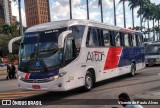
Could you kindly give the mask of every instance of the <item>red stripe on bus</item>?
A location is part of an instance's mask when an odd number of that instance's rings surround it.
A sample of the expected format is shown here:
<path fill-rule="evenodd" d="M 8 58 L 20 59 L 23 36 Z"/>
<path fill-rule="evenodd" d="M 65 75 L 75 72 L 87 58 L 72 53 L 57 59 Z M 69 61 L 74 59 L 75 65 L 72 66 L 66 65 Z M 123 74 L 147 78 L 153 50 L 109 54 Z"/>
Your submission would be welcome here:
<path fill-rule="evenodd" d="M 119 31 L 124 32 L 128 32 L 132 33 L 137 32 L 135 30 L 127 29 L 122 29 Z"/>
<path fill-rule="evenodd" d="M 117 67 L 120 57 L 121 51 L 122 53 L 122 48 L 120 47 L 115 47 L 113 48 L 109 48 L 108 55 L 107 53 L 106 61 L 104 66 L 104 70 L 107 70 L 112 69 Z"/>
<path fill-rule="evenodd" d="M 29 79 L 29 75 L 31 74 L 27 73 L 25 76 L 25 79 Z"/>
<path fill-rule="evenodd" d="M 95 51 L 93 52 L 96 54 L 103 54 L 103 52 Z"/>
<path fill-rule="evenodd" d="M 65 82 L 70 82 L 70 80 L 69 80 Z"/>

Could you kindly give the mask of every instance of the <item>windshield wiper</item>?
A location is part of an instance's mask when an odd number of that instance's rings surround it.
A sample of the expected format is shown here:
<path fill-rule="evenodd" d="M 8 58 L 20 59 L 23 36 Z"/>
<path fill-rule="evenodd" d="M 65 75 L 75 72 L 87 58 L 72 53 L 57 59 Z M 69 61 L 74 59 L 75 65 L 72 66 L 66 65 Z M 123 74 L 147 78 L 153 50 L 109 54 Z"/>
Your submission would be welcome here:
<path fill-rule="evenodd" d="M 39 54 L 48 53 L 52 52 L 50 53 L 56 53 L 58 50 L 58 48 L 54 48 L 54 49 L 43 50 L 39 52 Z"/>

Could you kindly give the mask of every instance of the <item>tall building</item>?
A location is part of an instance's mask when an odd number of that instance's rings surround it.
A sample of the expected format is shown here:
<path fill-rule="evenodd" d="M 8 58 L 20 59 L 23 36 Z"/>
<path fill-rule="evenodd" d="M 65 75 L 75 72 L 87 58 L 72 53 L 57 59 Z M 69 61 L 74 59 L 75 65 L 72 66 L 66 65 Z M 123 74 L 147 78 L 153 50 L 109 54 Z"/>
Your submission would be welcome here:
<path fill-rule="evenodd" d="M 49 0 L 24 0 L 25 6 L 26 19 L 27 25 L 28 27 L 39 24 L 44 23 L 49 21 L 49 5 L 48 7 L 49 3 Z"/>
<path fill-rule="evenodd" d="M 10 21 L 9 12 L 9 0 L 3 0 L 3 4 L 4 12 L 5 19 L 5 23 L 10 25 Z"/>
<path fill-rule="evenodd" d="M 12 17 L 12 13 L 11 2 L 12 1 L 8 0 L 8 5 L 9 17 L 10 23 L 11 25 Z"/>
<path fill-rule="evenodd" d="M 15 16 L 11 16 L 11 24 L 14 25 L 17 23 L 17 17 Z"/>
<path fill-rule="evenodd" d="M 0 27 L 2 27 L 3 26 L 5 21 L 4 14 L 3 1 L 4 0 L 0 0 Z"/>
<path fill-rule="evenodd" d="M 4 25 L 5 24 L 9 24 L 10 26 L 12 14 L 11 5 L 11 1 L 9 0 L 0 0 L 0 27 Z"/>

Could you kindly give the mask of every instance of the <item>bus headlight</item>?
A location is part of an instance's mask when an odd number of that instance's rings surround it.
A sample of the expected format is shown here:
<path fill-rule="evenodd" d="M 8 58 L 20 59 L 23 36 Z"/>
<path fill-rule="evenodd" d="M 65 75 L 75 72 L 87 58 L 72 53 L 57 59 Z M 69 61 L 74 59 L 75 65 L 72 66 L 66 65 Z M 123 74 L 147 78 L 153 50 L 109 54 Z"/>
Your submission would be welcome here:
<path fill-rule="evenodd" d="M 62 72 L 59 74 L 59 78 L 60 77 L 64 76 L 67 72 Z"/>
<path fill-rule="evenodd" d="M 55 75 L 52 77 L 50 78 L 54 80 L 55 79 L 57 79 L 65 75 L 67 72 L 62 72 L 57 75 Z"/>
<path fill-rule="evenodd" d="M 18 79 L 21 80 L 22 80 L 22 77 L 18 76 Z"/>
<path fill-rule="evenodd" d="M 59 75 L 55 75 L 54 77 L 53 75 L 53 79 L 58 79 L 59 77 Z"/>
<path fill-rule="evenodd" d="M 20 76 L 18 76 L 17 79 L 19 80 L 23 80 L 26 79 Z"/>

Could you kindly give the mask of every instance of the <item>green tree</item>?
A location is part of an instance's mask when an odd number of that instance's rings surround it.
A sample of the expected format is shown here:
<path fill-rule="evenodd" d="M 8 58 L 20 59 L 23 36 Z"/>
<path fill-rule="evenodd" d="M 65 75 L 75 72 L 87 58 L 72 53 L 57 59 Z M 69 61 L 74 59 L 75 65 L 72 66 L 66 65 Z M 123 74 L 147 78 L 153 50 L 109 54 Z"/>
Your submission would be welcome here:
<path fill-rule="evenodd" d="M 139 7 L 138 1 L 136 0 L 120 0 L 119 3 L 128 1 L 130 3 L 128 5 L 132 11 L 132 19 L 133 29 L 134 27 L 134 7 L 135 9 L 138 5 Z"/>
<path fill-rule="evenodd" d="M 0 52 L 2 53 L 2 57 L 6 56 L 9 52 L 8 51 L 8 45 L 9 41 L 13 38 L 11 35 L 4 34 L 0 34 Z M 13 52 L 14 50 L 13 54 L 18 54 L 18 50 L 20 42 L 21 41 L 18 41 L 14 43 L 13 48 Z"/>
<path fill-rule="evenodd" d="M 17 29 L 18 27 L 18 23 L 14 24 L 16 25 L 11 25 L 5 24 L 2 28 L 2 33 L 5 34 L 13 36 L 11 37 L 15 37 L 19 36 L 19 30 Z"/>
<path fill-rule="evenodd" d="M 156 34 L 157 32 L 159 35 L 157 35 L 158 37 L 158 41 L 160 41 L 160 9 L 160 5 L 159 3 L 156 7 L 156 16 L 155 20 L 158 21 L 158 26 L 156 30 Z"/>
<path fill-rule="evenodd" d="M 150 3 L 150 0 L 120 0 L 119 3 L 123 2 L 124 5 L 124 1 L 125 3 L 127 1 L 130 3 L 128 5 L 132 11 L 132 19 L 133 29 L 134 27 L 134 8 L 139 7 L 140 7 L 139 11 L 140 14 L 141 12 L 142 8 L 148 3 Z M 140 15 L 139 13 L 140 19 L 140 25 L 142 28 L 142 19 L 141 21 L 142 17 L 141 19 L 141 13 Z M 125 10 L 124 6 L 123 4 L 123 11 L 124 10 Z M 124 12 L 124 19 L 125 17 L 125 11 Z M 125 19 L 124 20 L 125 22 Z"/>
<path fill-rule="evenodd" d="M 10 40 L 11 38 L 12 40 L 12 36 L 4 34 L 0 34 L 0 50 L 2 53 L 2 57 L 8 54 L 8 43 Z"/>

